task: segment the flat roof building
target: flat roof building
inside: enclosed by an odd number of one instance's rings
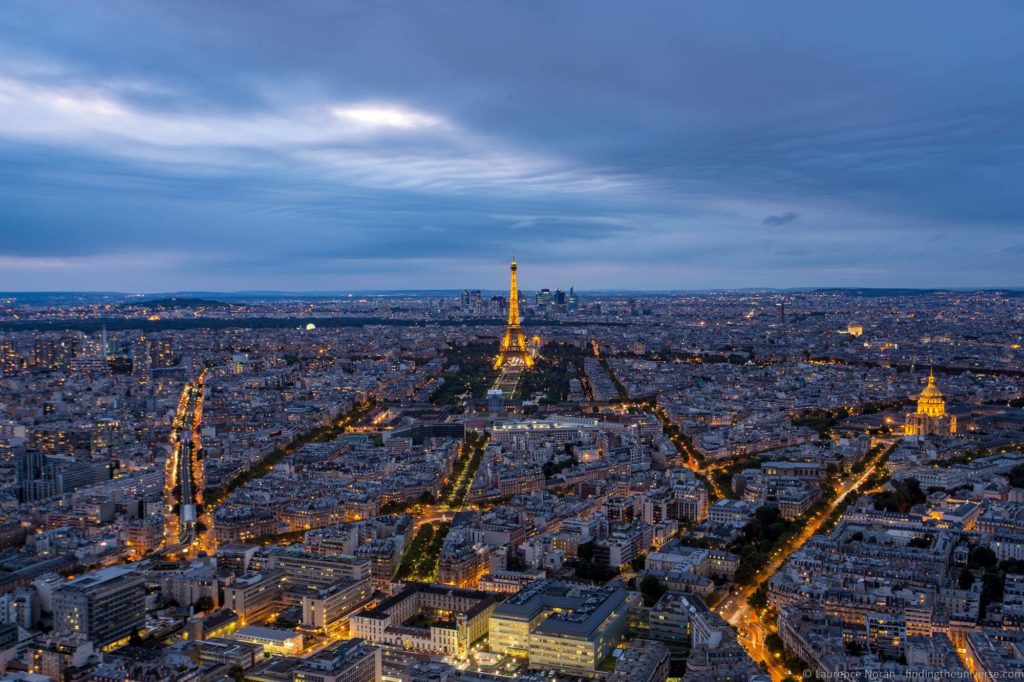
[[[262,646],[265,653],[288,656],[300,654],[303,647],[303,635],[293,630],[251,625],[240,628],[234,633],[233,638],[238,641]]]
[[[637,639],[630,643],[616,663],[614,672],[606,678],[606,682],[664,682],[669,674],[670,652],[665,645],[651,640]]]
[[[365,578],[357,581],[341,580],[331,585],[320,588],[312,586],[294,589],[296,593],[301,593],[302,622],[305,627],[313,628],[325,633],[344,631],[348,626],[348,616],[364,606],[371,600],[373,592],[369,579]]]
[[[489,626],[491,648],[502,653],[528,657],[532,666],[578,674],[592,673],[617,645],[625,630],[629,606],[628,593],[621,581],[615,581],[600,587],[588,587],[552,580],[541,580],[531,584],[499,605],[491,616]]]
[[[54,625],[55,632],[66,634],[83,634],[100,648],[127,639],[145,624],[145,590],[143,578],[130,569],[122,567],[110,567],[82,575],[54,590],[52,598]]]
[[[496,604],[495,597],[487,593],[444,585],[419,583],[408,583],[402,591],[380,603],[377,607],[359,612],[351,618],[351,635],[376,643],[389,644],[407,649],[447,655],[462,659],[468,655],[470,644],[486,635],[488,630],[488,619]]]
[[[318,587],[325,587],[342,580],[357,581],[371,578],[371,563],[369,559],[350,555],[323,556],[290,549],[281,549],[268,555],[264,565],[271,569],[275,569],[285,572],[287,584],[312,585]]]
[[[284,573],[275,569],[259,573],[251,573],[240,576],[230,585],[224,587],[224,607],[234,611],[244,624],[258,621],[272,612],[281,598]]]
[[[382,662],[380,648],[368,644],[364,639],[352,639],[323,650],[309,657],[293,671],[293,682],[379,682],[382,677]]]

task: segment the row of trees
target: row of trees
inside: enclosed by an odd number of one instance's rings
[[[670,420],[664,410],[652,399],[648,399],[643,403],[643,407],[639,408],[652,413],[657,417],[665,434],[675,446],[677,451],[684,459],[688,459],[692,456],[701,467],[705,464],[703,455],[696,449],[691,440],[676,423]],[[630,407],[631,414],[637,408]]]
[[[943,460],[937,463],[937,466],[944,467],[961,464],[965,464],[975,459],[988,456],[1024,449],[1024,441],[1023,441],[996,447],[984,447],[978,448],[959,456]],[[1010,482],[1016,487],[1024,487],[1024,466],[1021,466],[1022,471],[1018,475],[1018,480],[1022,480],[1020,485]]]
[[[424,524],[420,529],[413,541],[407,549],[397,572],[397,580],[415,580],[432,581],[436,576],[437,568],[441,550],[451,524],[442,522],[438,524]]]
[[[600,357],[599,362],[615,387],[619,395],[622,400],[628,400],[629,396],[628,392],[622,383],[618,379],[605,357]]]
[[[859,470],[854,473],[863,473],[868,463],[873,463],[877,470],[865,481],[864,488],[870,488],[880,484],[889,477],[884,467],[885,462],[894,448],[894,444],[886,445],[881,443],[869,451],[861,462]],[[836,507],[815,533],[828,533],[838,522],[846,510],[858,497],[857,492],[851,492]],[[764,582],[747,601],[756,608],[763,608],[767,606],[767,582]],[[827,506],[827,501],[820,501],[803,519],[793,522],[801,529],[806,525],[807,519],[814,515],[817,511]],[[767,556],[759,552],[760,556],[752,556],[750,561],[767,561]],[[776,541],[779,547],[786,542]],[[741,569],[742,567],[742,551],[741,553]]]
[[[498,349],[494,343],[478,341],[453,346],[446,352],[446,363],[447,369],[443,377],[443,383],[431,397],[432,403],[440,405],[454,405],[458,403],[462,394],[469,394],[472,399],[483,399],[499,374],[493,367],[493,361]]]
[[[442,497],[447,504],[455,508],[462,507],[482,458],[488,439],[486,435],[469,432],[462,447],[451,476],[450,483]]]
[[[822,439],[828,438],[831,432],[843,419],[860,414],[875,414],[884,410],[898,408],[906,402],[903,398],[894,400],[869,402],[858,406],[850,407],[840,407],[829,409],[808,410],[792,418],[793,425],[806,427],[817,431]]]
[[[522,375],[517,391],[518,396],[528,398],[539,393],[544,395],[542,401],[551,404],[563,402],[568,399],[571,379],[578,378],[584,359],[588,353],[576,346],[559,342],[545,345],[541,356],[537,358],[533,368]]]
[[[282,448],[276,448],[252,466],[238,474],[222,487],[207,487],[203,492],[203,502],[212,510],[221,504],[235,490],[250,481],[266,476],[278,463],[304,445],[313,442],[329,442],[343,435],[348,428],[368,413],[378,402],[373,399],[366,399],[343,416],[326,426],[320,427],[298,436],[289,444]]]
[[[777,505],[766,505],[759,508],[752,519],[742,529],[739,536],[729,549],[739,554],[740,560],[734,580],[738,585],[749,585],[755,581],[760,570],[769,560],[774,552],[796,537],[805,523],[783,519]]]
[[[874,509],[881,511],[907,513],[914,506],[925,502],[927,497],[916,478],[907,478],[902,480],[892,481],[890,484],[893,490],[887,490],[875,495],[873,501]]]
[[[820,438],[824,439],[828,437],[830,432],[842,420],[850,416],[854,413],[850,408],[842,407],[843,408],[810,410],[792,418],[792,425],[813,429],[819,433]]]

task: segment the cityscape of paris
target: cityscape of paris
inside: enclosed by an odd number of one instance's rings
[[[999,1],[499,0],[8,0],[0,4],[0,682],[722,682],[1024,680],[1024,3]]]

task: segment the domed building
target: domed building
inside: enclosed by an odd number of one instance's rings
[[[956,432],[957,428],[956,417],[946,413],[946,403],[943,395],[936,385],[933,370],[929,375],[927,384],[918,399],[916,412],[907,414],[905,418],[904,433],[909,436],[930,435],[948,435]]]

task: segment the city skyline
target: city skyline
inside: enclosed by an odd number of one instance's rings
[[[469,5],[367,7],[307,4],[296,8],[113,3],[102,8],[58,3],[11,4],[0,20],[0,154],[4,180],[0,185],[0,290],[198,291],[404,289],[503,288],[497,274],[513,252],[528,266],[523,289],[562,283],[584,290],[684,290],[810,287],[1020,288],[1019,261],[1024,249],[1018,154],[1024,136],[1019,7],[995,3],[983,14],[974,5],[913,3],[881,8],[792,3],[722,5],[663,3],[647,14],[577,2],[546,6]]]
[[[147,302],[165,298],[180,298],[221,297],[226,299],[255,300],[279,298],[323,298],[352,296],[385,297],[407,296],[428,298],[452,296],[464,291],[477,291],[487,295],[504,295],[506,291],[500,288],[468,286],[455,288],[422,289],[406,288],[295,290],[279,289],[211,290],[56,290],[22,290],[0,291],[0,297],[39,297],[46,299],[67,296],[100,297],[105,296],[122,297],[127,301]],[[734,294],[794,295],[831,292],[853,296],[868,295],[909,295],[933,293],[1001,293],[1016,294],[1024,291],[1024,286],[896,287],[851,286],[847,287],[812,286],[804,287],[717,287],[685,289],[652,289],[604,288],[583,289],[570,284],[564,289],[557,285],[554,290],[544,282],[534,287],[520,287],[520,295],[534,295],[545,289],[552,291],[567,291],[571,287],[579,294],[587,296],[652,296]]]
[[[1007,2],[822,3],[818,0],[652,0],[639,6],[600,0],[272,1],[8,0],[0,13],[0,682],[766,682],[1024,678],[1024,135],[1024,4]]]
[[[988,679],[1024,665],[1024,296],[1012,293],[887,290],[624,295],[519,289],[519,260],[503,269],[508,289],[349,296],[154,297],[71,294],[0,296],[0,508],[0,675],[100,682],[122,679],[197,680],[333,679],[561,682],[605,676],[608,682],[774,682],[851,677]]]

